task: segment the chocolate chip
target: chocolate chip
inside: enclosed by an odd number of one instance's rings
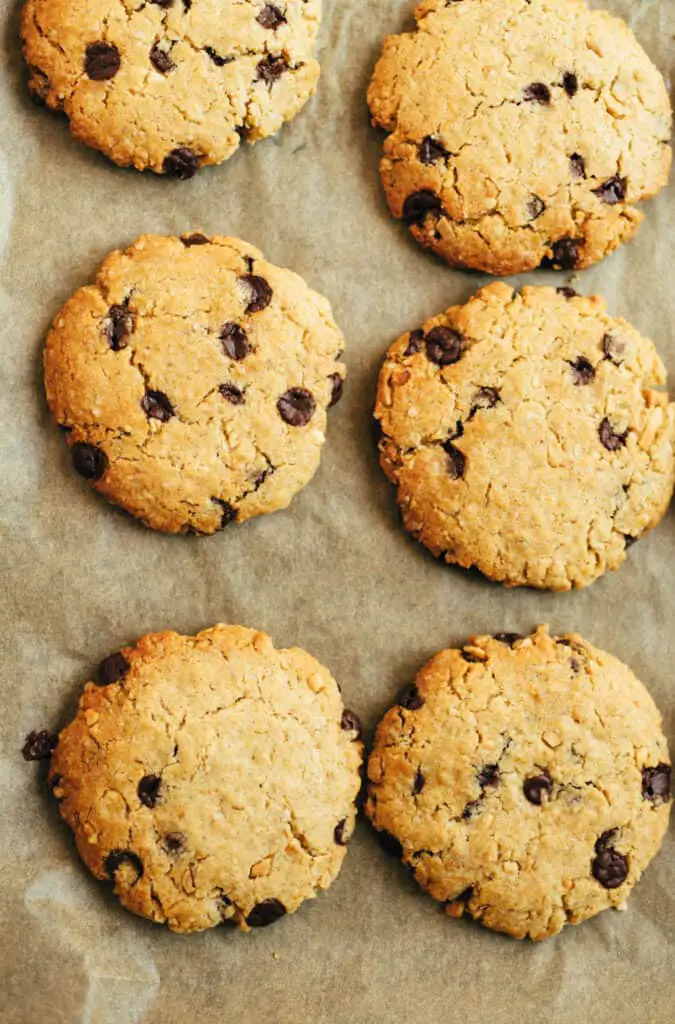
[[[551,795],[553,786],[551,778],[547,773],[529,778],[523,783],[523,791],[526,798],[532,805],[541,806]]]
[[[670,797],[671,787],[671,766],[664,763],[660,763],[654,767],[645,767],[642,771],[642,798],[653,803],[660,803],[668,801]]]
[[[610,333],[604,335],[602,342],[602,349],[604,356],[616,365],[621,365],[622,361],[621,357],[625,354],[625,344],[614,338]]]
[[[99,447],[83,442],[76,442],[71,449],[71,454],[74,467],[77,473],[84,478],[91,481],[100,479],[105,473],[109,466],[109,460],[105,452]]]
[[[419,154],[421,162],[426,165],[431,165],[441,160],[447,159],[450,155],[448,151],[436,140],[431,136],[427,136],[420,145]]]
[[[418,768],[414,779],[412,791],[412,795],[417,795],[421,792],[425,785],[426,781],[425,777],[420,768]]]
[[[568,286],[556,288],[557,293],[570,300],[576,297],[579,297],[579,293],[574,289]]]
[[[404,353],[404,357],[408,357],[418,353],[421,349],[422,344],[424,340],[424,335],[422,330],[416,330],[410,334],[408,344]]]
[[[220,529],[224,529],[228,525],[236,520],[237,516],[237,509],[227,501],[216,497],[214,497],[210,500],[219,505],[222,511]]]
[[[586,178],[586,170],[584,158],[579,153],[574,153],[570,158],[570,164],[573,176],[577,178],[584,179]]]
[[[251,927],[265,927],[271,925],[282,917],[287,913],[285,906],[278,899],[272,898],[264,901],[256,905],[246,918],[246,923]]]
[[[596,854],[601,852],[611,845],[618,835],[618,828],[613,828],[602,833],[596,841],[594,847]]]
[[[570,364],[571,366],[575,385],[581,386],[589,384],[595,378],[595,370],[592,364],[587,358],[580,356],[575,362]]]
[[[21,751],[23,758],[27,761],[37,761],[46,759],[50,757],[58,742],[58,737],[45,730],[39,731],[32,731],[26,736],[24,744]]]
[[[289,66],[286,58],[282,55],[268,55],[259,62],[256,69],[257,79],[263,81],[271,88],[274,83],[288,70]]]
[[[535,102],[544,105],[550,104],[551,94],[549,87],[543,83],[537,82],[530,85],[524,89],[523,94],[524,99],[529,102]]]
[[[116,45],[102,41],[87,45],[84,65],[87,76],[94,81],[101,81],[112,79],[117,73],[120,67],[120,54]]]
[[[623,200],[626,194],[627,178],[615,175],[603,183],[599,188],[591,190],[604,202],[609,205],[615,205]]]
[[[127,343],[126,338],[133,330],[134,323],[133,318],[126,304],[115,304],[110,307],[108,311],[108,318],[106,326],[106,333],[110,348],[114,351],[118,351],[126,348]]]
[[[335,373],[328,378],[331,383],[331,395],[328,408],[331,408],[338,403],[342,396],[344,384],[344,378],[339,373]]]
[[[398,839],[385,830],[381,830],[376,833],[379,842],[386,853],[399,859],[403,856],[403,849],[402,845]]]
[[[220,386],[219,391],[222,397],[234,405],[242,405],[245,401],[244,393],[235,385],[231,383],[225,383]]]
[[[246,313],[249,314],[260,312],[268,306],[272,300],[273,292],[269,284],[264,278],[250,274],[239,278],[243,285],[250,290],[251,296],[246,308]]]
[[[497,641],[508,645],[512,647],[520,640],[524,639],[524,635],[510,632],[504,632],[502,633],[495,634],[493,638]]]
[[[481,806],[481,800],[476,800],[468,803],[464,808],[461,816],[462,820],[469,820],[477,810],[479,810]]]
[[[481,789],[498,785],[500,778],[499,764],[490,764],[483,767],[478,773],[476,777]]]
[[[165,834],[162,840],[162,845],[165,851],[170,854],[175,854],[181,852],[185,847],[187,840],[187,838],[184,833],[175,832]]]
[[[480,657],[468,650],[463,650],[461,653],[464,660],[468,663],[483,663],[485,659]]]
[[[261,10],[257,16],[256,20],[264,29],[276,30],[282,24],[286,23],[287,19],[280,9],[270,4],[266,4]]]
[[[161,777],[154,775],[146,775],[139,781],[137,789],[138,797],[142,804],[149,808],[154,808],[159,799],[159,791],[161,784]]]
[[[352,731],[356,733],[354,739],[357,740],[361,739],[363,729],[361,721],[358,715],[352,709],[344,709],[341,718],[341,729],[344,731]]]
[[[626,550],[630,549],[634,544],[636,544],[639,539],[640,538],[635,536],[624,534],[624,541]]]
[[[97,677],[98,685],[103,686],[110,685],[119,681],[125,677],[130,668],[130,664],[121,652],[117,652],[110,655],[101,661],[99,665]]]
[[[277,408],[280,416],[289,425],[295,427],[304,427],[312,420],[316,407],[316,403],[310,392],[302,388],[291,388],[277,401]]]
[[[566,72],[563,76],[562,82],[564,90],[570,98],[575,96],[579,88],[577,75],[571,72]]]
[[[399,696],[397,701],[399,705],[409,710],[418,710],[424,705],[425,701],[414,684],[411,684],[404,689]]]
[[[463,452],[450,442],[446,442],[443,447],[448,456],[448,474],[452,480],[462,479],[464,475],[466,464],[466,457]]]
[[[529,220],[532,221],[538,219],[544,212],[546,208],[546,204],[544,202],[539,196],[532,194],[527,203],[527,215]]]
[[[163,170],[166,175],[178,178],[180,180],[188,180],[194,176],[199,167],[199,158],[196,153],[187,147],[177,147],[170,152],[165,158],[163,164]]]
[[[174,415],[174,409],[168,397],[162,391],[148,390],[144,394],[141,404],[143,410],[149,418],[156,419],[162,422],[168,422]]]
[[[552,252],[552,256],[543,258],[541,266],[544,268],[551,268],[565,270],[571,270],[576,267],[579,256],[579,246],[583,240],[566,237],[554,242],[551,246]]]
[[[481,387],[476,393],[472,407],[469,416],[470,420],[480,410],[488,410],[496,406],[500,399],[499,391],[490,387]]]
[[[440,198],[433,190],[425,189],[409,195],[405,201],[403,208],[403,218],[408,221],[415,222],[422,220],[429,212],[439,212],[442,208],[442,203]]]
[[[592,872],[597,881],[606,889],[611,890],[620,887],[628,876],[628,862],[626,857],[613,848],[607,847],[592,860]]]
[[[426,353],[429,360],[441,366],[452,365],[460,360],[462,353],[462,336],[456,331],[447,327],[440,326],[431,330],[426,337]]]
[[[181,240],[186,247],[192,247],[190,246],[209,244],[210,239],[201,233],[194,233],[188,236],[182,236]]]
[[[348,841],[344,834],[346,823],[346,818],[339,821],[334,830],[334,840],[337,845],[346,846]]]
[[[606,449],[611,452],[615,452],[625,446],[627,437],[629,432],[628,429],[622,433],[619,433],[614,430],[608,418],[604,418],[599,428],[599,435],[601,442]]]
[[[204,50],[215,65],[220,67],[233,63],[236,57],[230,56],[223,56],[218,54],[216,50],[209,46],[205,46]]]
[[[224,353],[233,360],[240,361],[244,359],[251,351],[247,338],[247,334],[241,326],[233,322],[224,323],[221,329],[220,336]]]
[[[116,871],[124,864],[129,864],[136,870],[137,876],[136,881],[143,876],[144,871],[142,862],[136,854],[130,851],[118,849],[110,852],[106,857],[104,863],[105,870],[110,878],[114,879]]]
[[[155,42],[151,48],[149,56],[151,62],[158,72],[166,74],[175,69],[176,65],[171,58],[168,52],[160,48],[159,44]]]

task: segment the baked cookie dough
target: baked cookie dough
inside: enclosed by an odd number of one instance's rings
[[[297,275],[268,263],[256,248],[237,239],[194,234],[180,238],[144,236],[124,252],[116,251],[106,258],[93,285],[79,289],[60,311],[46,340],[45,381],[48,402],[56,423],[65,430],[76,471],[105,496],[153,528],[172,533],[191,531],[210,535],[229,523],[284,508],[315,474],[325,438],[328,408],[341,397],[345,368],[340,359],[345,344],[326,300],[311,290]]]
[[[186,179],[192,177],[199,167],[228,160],[244,139],[251,143],[272,135],[299,112],[316,89],[320,67],[312,55],[321,15],[321,0],[195,0],[26,0],[22,17],[22,38],[29,71],[29,88],[50,107],[67,113],[73,134],[89,146],[102,151],[116,163]]]
[[[671,161],[671,110],[665,82],[624,22],[603,11],[589,10],[584,0],[423,0],[416,9],[417,31],[388,38],[367,94],[374,124],[388,131],[380,172],[392,214],[409,222],[415,239],[454,265],[504,276],[545,266],[566,270],[589,267],[633,236],[643,218],[635,204],[656,194],[667,182]]]
[[[654,346],[624,320],[610,317],[602,298],[577,296],[571,289],[524,288],[521,294],[499,282],[480,290],[465,306],[453,307],[392,344],[380,375],[375,416],[381,427],[381,467],[396,486],[405,527],[436,556],[465,567],[476,566],[484,575],[512,586],[526,585],[560,591],[587,585],[625,560],[627,547],[663,518],[673,491],[675,409],[664,392],[653,389],[664,384],[667,376]]]
[[[461,650],[445,650],[433,658],[379,724],[369,764],[366,812],[389,849],[400,854],[420,885],[457,918],[466,913],[489,928],[520,938],[543,939],[611,907],[621,907],[660,846],[667,829],[670,810],[670,759],[658,712],[648,692],[625,665],[575,635],[553,639],[543,626],[527,639],[513,634],[475,637]]]
[[[228,922],[244,930],[270,924],[331,884],[341,867],[354,825],[362,752],[358,718],[343,707],[337,684],[326,668],[301,649],[276,650],[267,635],[243,627],[218,625],[191,638],[170,632],[149,635],[102,662],[97,681],[86,685],[73,721],[61,732],[51,760],[49,782],[84,862],[96,878],[112,880],[121,903],[131,911],[178,932],[196,932]]]

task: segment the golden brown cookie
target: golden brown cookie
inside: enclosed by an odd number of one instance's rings
[[[380,170],[392,214],[409,222],[415,239],[451,263],[505,276],[545,265],[567,270],[592,265],[634,235],[643,217],[635,204],[656,194],[667,182],[671,161],[671,110],[665,83],[625,23],[605,12],[588,9],[585,0],[423,0],[416,9],[417,31],[387,38],[368,93],[373,122],[389,133]]]
[[[269,264],[257,249],[237,239],[193,234],[182,239],[145,235],[124,252],[114,251],[104,262],[93,285],[81,288],[57,314],[45,346],[45,379],[47,398],[56,423],[64,428],[76,471],[108,498],[159,531],[211,533],[230,523],[286,507],[316,472],[325,438],[328,408],[341,397],[345,368],[339,361],[345,344],[327,302],[290,271]]]
[[[669,822],[671,765],[659,714],[648,692],[625,665],[575,635],[553,639],[542,626],[529,638],[509,634],[476,637],[461,650],[445,650],[432,659],[379,725],[368,767],[367,813],[389,849],[411,867],[419,884],[457,918],[466,913],[488,927],[518,938],[544,939],[609,907],[621,907],[660,846]]]
[[[125,908],[179,932],[201,931],[228,921],[244,930],[270,924],[331,884],[339,872],[354,825],[362,753],[359,718],[343,707],[337,684],[328,671],[302,649],[276,650],[267,635],[243,627],[218,625],[191,638],[171,632],[149,635],[102,662],[97,683],[87,683],[74,719],[61,733],[51,761],[49,780],[62,815],[72,829],[81,857],[97,879],[111,879]]]
[[[657,387],[666,382],[665,370],[654,346],[624,320],[609,316],[602,298],[577,296],[571,289],[524,288],[521,294],[499,282],[480,290],[465,306],[453,307],[392,344],[380,375],[375,415],[381,426],[381,467],[396,486],[405,527],[437,556],[464,567],[475,566],[487,576],[511,586],[527,585],[556,590],[585,586],[626,560],[626,548],[662,519],[671,498],[675,473],[675,408]]]

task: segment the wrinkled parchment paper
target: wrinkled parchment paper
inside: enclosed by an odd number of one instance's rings
[[[545,620],[556,631],[577,630],[629,663],[654,693],[675,747],[675,602],[670,568],[675,564],[675,514],[633,550],[625,567],[585,591],[559,595],[505,589],[436,562],[399,529],[393,493],[378,470],[369,425],[378,366],[390,341],[448,305],[465,299],[486,279],[450,270],[417,247],[385,209],[376,170],[381,141],[368,122],[364,93],[384,35],[411,25],[412,0],[342,0],[328,4],[321,36],[322,83],[313,103],[282,134],[183,184],[119,169],[71,139],[64,120],[32,105],[24,87],[16,0],[0,0],[0,666],[0,1024],[177,1024],[193,1020],[211,1024],[436,1024],[440,1022],[672,1024],[675,988],[672,966],[675,919],[675,845],[672,834],[623,913],[608,912],[541,945],[523,944],[444,917],[361,821],[339,879],[331,890],[272,928],[245,935],[223,931],[181,938],[129,915],[84,869],[44,787],[44,770],[22,762],[19,751],[28,730],[63,726],[100,658],[147,631],[171,628],[190,633],[221,620],[263,628],[281,645],[301,644],[330,667],[369,728],[428,656],[476,631],[525,631]],[[287,511],[207,539],[155,535],[112,509],[75,478],[64,443],[48,419],[41,383],[41,344],[48,322],[73,290],[90,280],[104,255],[146,231],[177,233],[199,230],[240,235],[326,293],[348,340],[349,380],[342,403],[333,411],[320,473]],[[675,290],[672,283],[675,195],[672,187],[647,206],[647,218],[637,240],[579,278],[581,291],[604,293],[615,313],[625,315],[657,342],[675,382]],[[675,72],[675,1],[607,0],[629,22],[666,76]]]

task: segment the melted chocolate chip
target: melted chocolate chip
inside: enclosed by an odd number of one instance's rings
[[[268,55],[259,62],[256,69],[257,79],[266,83],[270,87],[290,68],[286,59],[283,55]]]
[[[499,766],[496,764],[490,764],[483,767],[478,773],[476,777],[481,789],[498,785],[500,778]]]
[[[218,67],[222,67],[234,62],[235,57],[231,56],[223,56],[217,53],[215,49],[209,46],[204,47],[204,51],[209,57],[214,64]]]
[[[463,452],[450,442],[446,442],[443,447],[448,456],[448,474],[452,480],[458,480],[463,478],[465,472],[466,462],[466,457]]]
[[[414,779],[412,791],[412,795],[417,795],[421,792],[425,785],[426,781],[425,777],[420,768],[418,768]]]
[[[625,354],[625,344],[614,338],[610,333],[604,335],[602,342],[602,350],[605,357],[616,365],[621,365],[622,361],[621,357]]]
[[[481,800],[480,799],[469,802],[464,808],[461,816],[462,820],[468,820],[472,817],[474,813],[480,809],[481,805]]]
[[[537,82],[526,87],[523,92],[524,99],[529,102],[535,102],[544,105],[550,104],[551,94],[549,87],[543,83]]]
[[[577,178],[584,179],[586,178],[586,170],[584,158],[579,153],[574,153],[570,158],[570,164],[573,176]]]
[[[225,383],[220,386],[219,391],[222,397],[234,405],[242,405],[245,401],[244,393],[235,385],[231,383]]]
[[[151,48],[149,56],[150,61],[157,71],[163,74],[167,74],[176,68],[176,65],[170,56],[168,52],[160,48],[159,44],[155,42]]]
[[[422,344],[424,340],[424,335],[422,330],[416,330],[410,334],[408,344],[404,353],[405,358],[418,353],[421,349]]]
[[[594,847],[596,853],[600,853],[613,843],[613,841],[617,838],[619,829],[613,828],[602,833],[596,841]]]
[[[344,384],[344,378],[339,373],[335,373],[328,378],[331,383],[331,395],[328,408],[331,408],[338,403],[342,396]]]
[[[125,677],[130,668],[130,664],[121,652],[117,652],[110,655],[101,661],[98,668],[97,681],[99,686],[105,686],[110,685],[119,681]]]
[[[570,300],[576,297],[579,297],[579,293],[574,289],[568,286],[563,286],[556,289],[557,293]]]
[[[385,852],[398,859],[402,858],[403,850],[402,845],[398,839],[385,830],[381,830],[376,833],[378,839]]]
[[[410,195],[406,199],[403,208],[403,218],[408,221],[413,222],[421,221],[428,213],[441,211],[442,207],[442,203],[440,197],[432,190],[424,189]]]
[[[616,175],[603,183],[599,188],[591,190],[604,202],[609,205],[615,205],[625,199],[626,192],[627,178]]]
[[[344,834],[346,823],[346,818],[339,821],[334,830],[334,840],[337,845],[346,846],[348,841]]]
[[[210,500],[219,505],[222,511],[220,528],[221,530],[236,520],[237,516],[237,509],[231,504],[225,500],[215,497]]]
[[[565,270],[571,270],[576,267],[579,257],[579,247],[582,240],[567,237],[558,240],[551,245],[552,253],[552,257],[545,257],[541,265],[544,268],[551,268]]]
[[[50,757],[58,742],[58,737],[44,730],[30,732],[26,737],[21,751],[23,758],[27,761],[37,761],[44,760]]]
[[[540,806],[550,798],[553,787],[551,777],[546,773],[528,778],[523,785],[523,791],[526,798],[533,805]]]
[[[671,789],[671,766],[661,762],[657,766],[642,768],[642,798],[653,803],[662,803],[669,800]]]
[[[289,425],[295,427],[304,427],[312,420],[316,407],[316,403],[310,392],[302,388],[291,388],[277,401],[277,407],[280,417]]]
[[[611,847],[606,847],[592,860],[592,872],[597,881],[606,889],[611,890],[620,887],[628,876],[628,862],[626,857]]]
[[[620,434],[614,430],[608,418],[605,418],[600,425],[599,430],[599,434],[600,440],[605,449],[611,452],[615,452],[625,446],[629,431],[627,430]]]
[[[398,704],[403,707],[409,710],[418,710],[424,705],[425,701],[414,684],[411,684],[402,691],[398,698]]]
[[[287,19],[281,10],[277,7],[267,3],[261,10],[257,16],[256,20],[264,29],[275,30],[282,24],[286,23]]]
[[[165,158],[163,162],[163,169],[165,174],[169,176],[178,178],[180,180],[188,180],[194,176],[199,167],[199,158],[196,153],[187,147],[177,147],[170,152]]]
[[[168,397],[162,391],[147,390],[141,402],[141,406],[143,410],[149,418],[156,419],[162,422],[168,422],[174,415],[174,409]]]
[[[352,709],[344,709],[341,718],[341,729],[344,731],[352,731],[356,733],[354,739],[357,740],[361,739],[363,729],[361,721],[358,715]]]
[[[161,777],[154,775],[146,775],[139,781],[137,789],[138,797],[142,804],[149,808],[154,808],[159,798],[159,791],[161,784]]]
[[[575,96],[579,88],[577,75],[571,72],[566,72],[563,76],[562,82],[564,90],[570,98]]]
[[[272,898],[264,901],[256,905],[246,918],[246,921],[249,927],[265,927],[271,925],[282,917],[287,913],[285,906],[278,899]]]
[[[246,313],[249,314],[260,312],[268,306],[272,300],[273,292],[270,286],[264,278],[250,274],[240,278],[241,283],[250,291],[250,296],[249,301],[246,307]]]
[[[133,330],[134,325],[133,318],[126,304],[115,304],[110,307],[108,311],[108,318],[106,326],[106,333],[110,348],[114,351],[118,351],[126,348],[127,343],[126,338]]]
[[[79,475],[90,481],[99,480],[105,473],[109,466],[109,460],[105,452],[100,448],[84,442],[76,442],[71,449],[71,454],[74,468]]]
[[[490,387],[481,387],[476,393],[472,407],[469,416],[470,420],[479,410],[488,410],[496,406],[500,399],[499,391]]]
[[[224,353],[233,360],[237,361],[241,361],[250,353],[251,349],[247,339],[246,333],[240,325],[232,322],[224,323],[221,329],[220,336]]]
[[[450,154],[441,144],[431,136],[427,136],[420,145],[419,154],[421,162],[426,165],[431,165],[441,160],[447,159]]]
[[[113,44],[101,41],[87,45],[84,65],[87,76],[94,81],[102,81],[112,79],[117,73],[121,64],[119,49]]]
[[[441,366],[452,365],[460,360],[462,353],[462,336],[456,331],[447,327],[440,326],[431,330],[426,337],[426,353],[429,360]]]
[[[134,852],[118,849],[110,852],[106,857],[104,863],[105,870],[110,878],[114,879],[116,871],[124,864],[129,864],[136,870],[137,876],[136,881],[143,876],[144,871],[142,863],[140,859]]]
[[[580,356],[575,362],[570,364],[575,385],[581,386],[586,385],[593,381],[595,374],[595,370],[592,364],[587,358]]]
[[[190,247],[198,245],[210,244],[210,239],[201,233],[194,233],[188,236],[184,236],[180,239],[186,247]]]
[[[520,640],[524,639],[523,635],[521,634],[509,632],[503,632],[501,633],[495,634],[493,638],[497,641],[508,645],[512,647]]]
[[[546,208],[546,204],[544,202],[539,196],[532,194],[529,199],[526,207],[528,219],[531,221],[538,219],[544,212]]]
[[[176,854],[182,851],[186,847],[187,838],[184,833],[175,832],[173,833],[167,833],[162,840],[162,845],[165,851],[169,854]]]

